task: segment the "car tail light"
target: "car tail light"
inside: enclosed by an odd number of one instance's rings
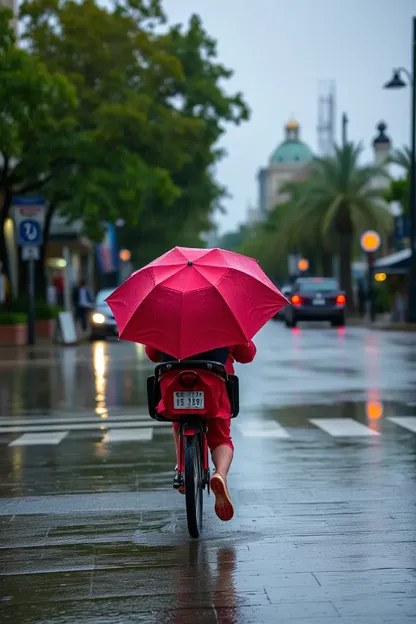
[[[341,294],[337,296],[336,300],[336,304],[341,306],[346,304],[346,299],[345,295]]]
[[[195,373],[191,371],[185,371],[187,372],[182,372],[179,376],[179,381],[182,386],[186,388],[191,388],[195,386],[198,380],[198,375]]]
[[[301,305],[302,301],[301,297],[298,295],[293,295],[291,298],[291,302],[293,306]]]

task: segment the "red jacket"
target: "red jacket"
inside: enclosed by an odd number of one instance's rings
[[[210,387],[212,396],[215,397],[215,406],[212,411],[211,418],[229,419],[231,416],[231,408],[225,384],[220,378],[205,371],[201,371],[200,376],[203,382]],[[229,347],[229,355],[225,364],[225,368],[228,374],[234,374],[234,361],[242,363],[249,363],[254,359],[256,352],[256,348],[253,342],[249,341],[248,343]],[[166,405],[163,398],[168,389],[171,382],[174,377],[168,373],[161,378],[162,399],[157,408],[158,412],[168,418],[172,418],[172,410]],[[161,352],[151,347],[146,346],[145,349],[147,355],[152,362],[157,363],[161,361]]]
[[[228,374],[234,374],[234,362],[236,361],[240,363],[248,363],[252,362],[256,354],[256,347],[251,339],[248,343],[229,347],[229,355],[225,364],[225,368]],[[159,350],[146,346],[145,351],[147,355],[152,362],[157,363],[161,361],[161,353]]]

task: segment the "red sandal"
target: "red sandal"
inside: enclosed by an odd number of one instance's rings
[[[215,507],[214,507],[217,517],[223,521],[227,521],[231,520],[234,514],[234,510],[225,479],[218,473],[214,473],[211,479],[210,484],[211,489],[215,497]]]

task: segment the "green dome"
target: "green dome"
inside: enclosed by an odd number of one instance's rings
[[[309,147],[299,139],[299,126],[298,122],[294,120],[289,120],[285,126],[285,141],[278,146],[269,159],[270,164],[289,163],[294,163],[298,162],[303,163],[309,163],[313,158],[313,154]]]
[[[272,154],[270,158],[270,164],[287,163],[293,163],[300,162],[307,163],[313,160],[313,154],[310,148],[304,143],[300,141],[286,141],[281,143]]]

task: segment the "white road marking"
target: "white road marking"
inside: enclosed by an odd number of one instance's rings
[[[336,437],[352,437],[375,436],[379,435],[379,433],[352,419],[348,418],[321,418],[317,419],[308,419],[311,423],[328,433],[330,435]]]
[[[58,445],[68,434],[68,430],[63,432],[47,433],[28,433],[21,436],[15,440],[8,444],[9,447],[19,446],[38,445]]]
[[[72,423],[99,423],[99,424],[107,422],[131,421],[135,422],[142,421],[149,421],[150,416],[145,414],[119,416],[109,415],[105,418],[102,418],[98,415],[90,414],[87,416],[61,417],[57,416],[53,417],[43,417],[39,418],[35,417],[25,418],[4,418],[0,417],[0,427],[10,425],[20,426],[27,425],[57,424]]]
[[[103,439],[103,442],[109,443],[116,442],[149,441],[152,440],[153,434],[153,428],[142,428],[140,429],[110,429],[107,433]]]
[[[100,430],[107,430],[114,426],[120,429],[137,429],[141,428],[146,429],[149,427],[149,422],[145,423],[123,422],[112,423],[105,421],[100,422],[77,424],[70,424],[32,425],[18,426],[0,427],[0,434],[39,432],[64,431],[75,431]],[[171,423],[154,421],[150,427],[170,427]]]
[[[291,437],[289,433],[278,423],[274,421],[263,421],[255,422],[251,421],[246,423],[240,422],[237,426],[240,432],[244,437],[251,438],[275,438],[286,439]]]
[[[416,433],[416,417],[389,417],[386,419],[394,423],[399,426],[404,428],[412,432]]]

